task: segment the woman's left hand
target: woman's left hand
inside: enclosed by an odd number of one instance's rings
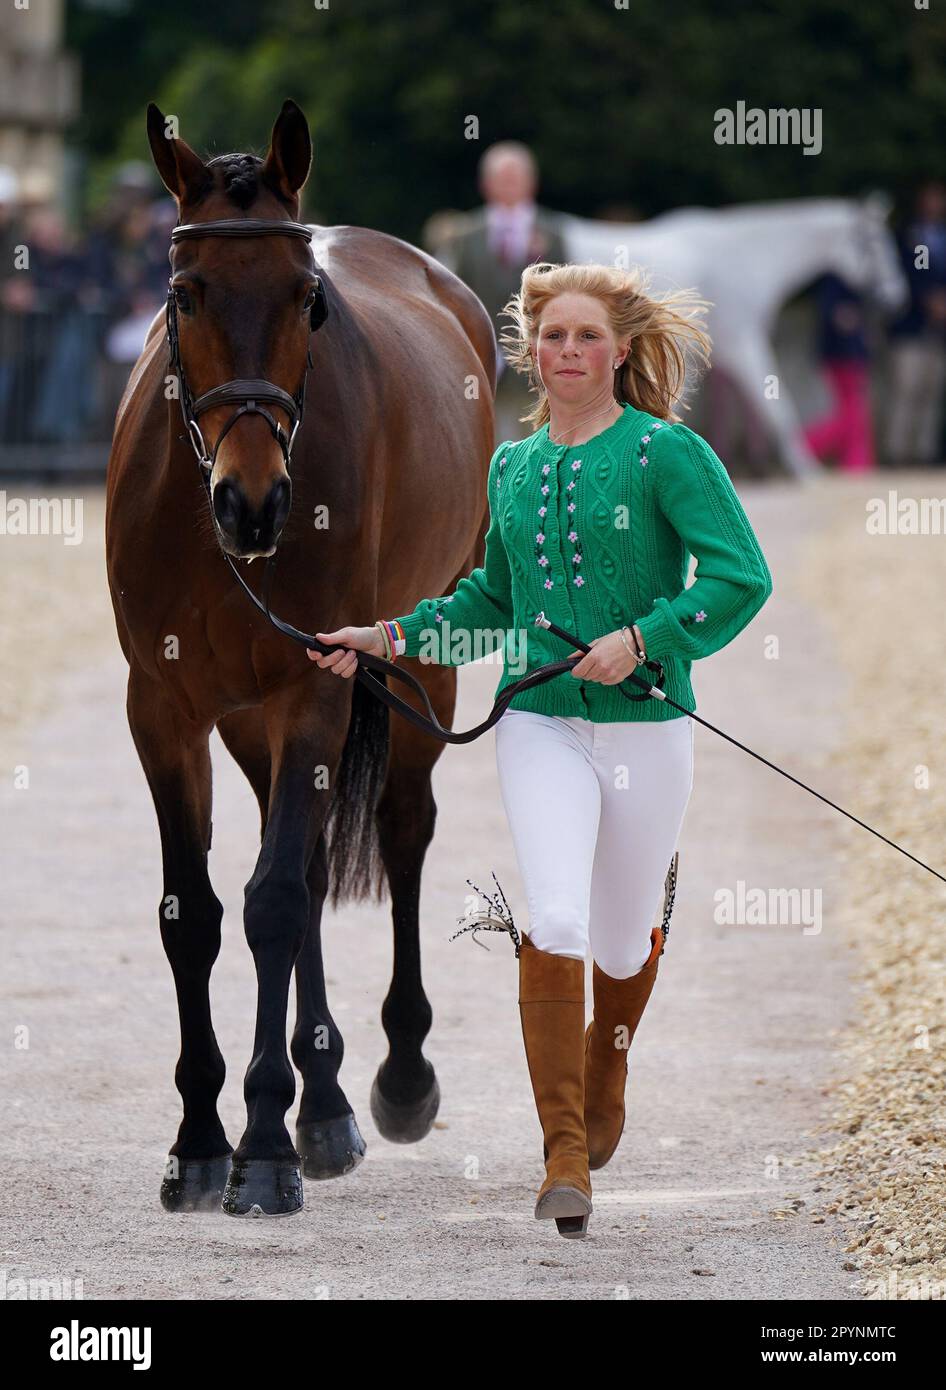
[[[591,651],[583,654],[575,648],[568,656],[582,655],[583,659],[572,668],[571,675],[577,679],[596,681],[606,685],[617,685],[636,669],[637,662],[626,648],[619,632],[616,631],[590,641]]]

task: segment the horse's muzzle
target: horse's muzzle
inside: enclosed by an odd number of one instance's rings
[[[233,555],[244,558],[272,553],[288,518],[291,502],[291,482],[285,475],[274,483],[259,506],[252,506],[238,481],[230,477],[223,477],[213,486],[212,499],[214,516],[226,549]]]

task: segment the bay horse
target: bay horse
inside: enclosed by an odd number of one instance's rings
[[[272,556],[272,608],[293,623],[324,631],[410,610],[421,597],[449,592],[483,558],[497,360],[494,326],[476,295],[431,256],[398,238],[360,226],[300,226],[298,198],[313,162],[309,126],[299,106],[287,99],[274,123],[267,155],[224,154],[203,162],[150,103],[146,128],[155,166],[178,206],[167,311],[155,318],[118,409],[108,469],[106,516],[107,574],[120,644],[128,662],[127,717],[158,817],[163,865],[159,926],[177,994],[182,1046],[174,1076],[184,1111],[161,1187],[161,1204],[173,1211],[221,1209],[232,1215],[288,1215],[303,1207],[303,1178],[335,1178],[357,1166],[366,1147],[338,1077],[344,1042],[327,1002],[321,944],[322,905],[390,896],[394,939],[392,979],[380,1013],[390,1047],[371,1088],[371,1113],[383,1137],[414,1142],[430,1131],[440,1101],[436,1076],[422,1049],[433,1015],[422,984],[419,912],[422,867],[437,817],[430,776],[444,744],[389,713],[359,682],[339,681],[264,621],[226,564]],[[245,890],[244,923],[258,983],[255,1041],[245,1078],[246,1128],[234,1151],[216,1111],[226,1071],[211,1020],[208,980],[220,947],[222,908],[208,877],[212,798],[210,735],[214,727],[253,787],[261,813],[261,850]],[[438,720],[449,728],[455,711],[456,668],[426,664],[421,673]],[[289,1051],[303,1082],[294,1143],[285,1122],[296,1088],[285,1040],[292,971],[297,1012]],[[200,404],[199,420],[182,421],[181,401]]]

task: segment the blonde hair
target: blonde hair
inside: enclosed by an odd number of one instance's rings
[[[550,419],[548,396],[538,374],[533,348],[543,312],[554,297],[567,292],[589,294],[604,303],[611,328],[618,340],[631,339],[630,349],[622,365],[614,371],[614,398],[670,422],[681,420],[674,407],[690,408],[681,400],[687,384],[688,364],[706,369],[712,342],[701,322],[711,302],[698,297],[693,290],[675,290],[658,297],[649,294],[650,275],[640,266],[625,270],[598,264],[557,265],[542,261],[524,268],[520,288],[508,301],[501,312],[514,322],[502,331],[498,339],[512,368],[529,376],[530,388],[539,396],[534,408],[520,420],[538,430]]]

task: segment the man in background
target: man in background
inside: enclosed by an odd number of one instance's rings
[[[463,216],[458,230],[434,252],[478,295],[489,313],[497,335],[508,322],[500,317],[504,305],[519,286],[524,266],[538,261],[564,262],[566,253],[557,215],[535,203],[539,171],[529,147],[517,141],[501,141],[487,148],[478,164],[478,184],[485,205]],[[532,403],[526,378],[508,367],[500,349],[496,407],[496,443],[524,437],[526,430],[519,418]]]
[[[894,467],[925,467],[940,461],[944,398],[946,390],[946,184],[939,180],[928,180],[917,191],[913,218],[908,222],[900,238],[901,257],[910,288],[909,307],[888,329],[890,384],[890,396],[885,435],[887,462]],[[921,247],[928,249],[928,265],[919,267],[915,264]]]

